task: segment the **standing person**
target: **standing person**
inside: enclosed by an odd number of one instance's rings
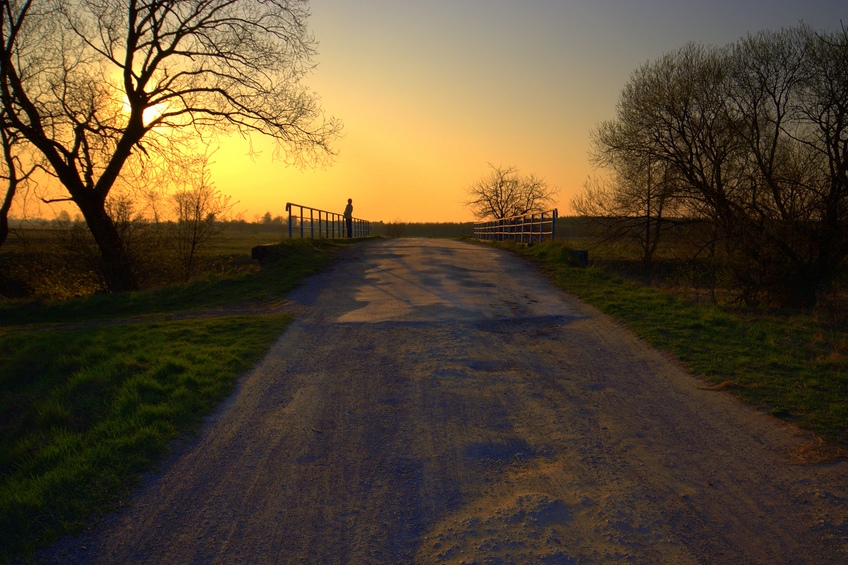
[[[352,200],[350,197],[347,202],[347,205],[344,211],[344,215],[347,231],[347,237],[352,239],[352,213],[353,211]]]

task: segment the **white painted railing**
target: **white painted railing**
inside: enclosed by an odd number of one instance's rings
[[[554,239],[556,222],[558,215],[557,209],[500,219],[474,223],[474,238],[482,240],[513,241],[523,244],[532,244]]]
[[[304,238],[319,238],[332,239],[343,238],[348,236],[344,215],[293,203],[287,203],[289,238],[297,237]],[[370,237],[370,221],[354,218],[351,222],[351,237]]]

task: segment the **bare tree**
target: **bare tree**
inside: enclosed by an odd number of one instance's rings
[[[200,254],[208,242],[223,230],[231,210],[230,197],[222,194],[214,187],[208,167],[208,156],[202,154],[187,163],[185,181],[187,186],[173,195],[173,210],[176,217],[172,227],[174,231],[172,241],[181,267],[184,280],[189,280],[196,270]]]
[[[754,302],[765,296],[791,306],[812,306],[818,294],[841,271],[848,253],[848,69],[848,32],[833,34],[815,33],[803,24],[797,28],[757,34],[722,48],[688,45],[638,69],[625,87],[619,101],[616,118],[599,126],[593,139],[599,163],[616,171],[639,162],[661,163],[674,176],[679,188],[675,195],[691,213],[705,214],[713,225],[744,301]]]
[[[477,182],[467,189],[468,199],[465,204],[470,208],[476,217],[502,219],[534,212],[544,211],[547,206],[551,205],[558,190],[548,186],[547,182],[533,175],[522,176],[516,167],[507,167],[490,165],[491,173]]]
[[[796,283],[794,301],[810,303],[815,301],[817,291],[840,274],[840,270],[846,267],[845,260],[848,255],[848,30],[844,26],[840,32],[828,35],[804,32],[805,61],[797,109],[809,137],[805,136],[798,148],[803,160],[796,161],[789,175],[801,181],[803,199],[814,203],[813,207],[806,205],[805,209],[810,211],[801,222],[810,222],[814,228],[806,244],[811,253],[806,257]]]
[[[0,180],[5,181],[5,194],[0,205],[0,246],[6,241],[10,231],[9,220],[8,216],[15,198],[21,187],[27,185],[31,176],[38,166],[34,164],[24,164],[21,158],[24,142],[20,135],[13,129],[8,127],[4,111],[0,111],[0,148],[2,148],[2,160],[0,160]]]
[[[195,1],[169,0],[56,0],[46,3],[29,0],[0,1],[0,99],[10,125],[43,155],[49,169],[67,192],[56,199],[73,201],[78,206],[101,252],[111,291],[136,289],[133,271],[113,221],[106,212],[105,201],[131,156],[141,154],[150,159],[161,158],[187,137],[234,131],[243,135],[262,134],[277,141],[278,155],[292,162],[316,161],[333,155],[330,144],[340,129],[338,121],[323,119],[316,96],[302,85],[302,79],[311,69],[316,43],[307,28],[308,2],[304,0],[217,0]]]
[[[601,242],[618,241],[633,241],[638,245],[644,266],[651,267],[659,244],[665,233],[680,223],[681,200],[677,198],[679,183],[669,168],[660,162],[652,162],[650,157],[643,162],[622,160],[610,164],[616,169],[614,177],[607,182],[590,178],[584,185],[584,190],[570,202],[575,212],[590,219],[597,229],[595,233]]]
[[[406,230],[407,224],[399,219],[397,219],[392,222],[387,223],[383,225],[385,235],[391,238],[398,238],[402,237]]]

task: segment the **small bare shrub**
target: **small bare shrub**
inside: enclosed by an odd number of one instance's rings
[[[405,232],[407,227],[406,223],[399,220],[394,221],[389,223],[384,224],[384,233],[389,237],[394,238],[398,238],[402,237]]]

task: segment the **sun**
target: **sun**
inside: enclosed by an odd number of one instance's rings
[[[153,121],[160,117],[165,112],[167,104],[161,103],[145,109],[143,115],[143,121],[145,126],[147,126]],[[125,94],[123,100],[123,111],[128,116],[131,111],[131,105]]]

